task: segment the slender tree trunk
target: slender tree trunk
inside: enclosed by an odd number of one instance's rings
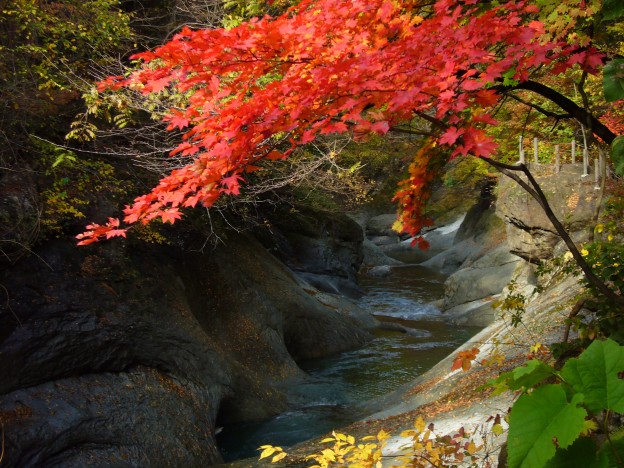
[[[535,199],[553,225],[558,234],[563,240],[577,263],[583,272],[588,282],[594,287],[611,302],[618,305],[624,309],[624,297],[618,294],[607,286],[601,279],[597,277],[582,255],[562,224],[554,213],[539,185],[529,170],[524,164],[512,165],[501,163],[485,157],[479,157],[484,161],[515,181],[528,193]],[[528,182],[519,177],[515,172],[520,172],[526,175]]]

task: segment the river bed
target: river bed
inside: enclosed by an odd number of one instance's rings
[[[217,437],[220,449],[226,461],[256,456],[258,446],[266,444],[288,446],[320,435],[351,423],[365,416],[358,408],[363,403],[394,390],[425,372],[478,332],[480,328],[450,326],[443,320],[439,311],[428,303],[442,297],[444,276],[419,266],[401,266],[392,269],[391,275],[381,278],[363,276],[360,282],[367,294],[358,301],[359,305],[382,320],[398,322],[410,329],[410,333],[382,330],[377,331],[375,339],[363,348],[331,357],[300,362],[300,367],[310,375],[311,379],[296,387],[295,409],[264,422],[240,424],[225,427]]]

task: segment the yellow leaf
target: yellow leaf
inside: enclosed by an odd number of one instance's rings
[[[542,344],[538,342],[529,348],[531,353],[536,353],[541,349],[542,345]]]
[[[333,461],[335,461],[335,455],[332,449],[326,449],[321,452],[323,456],[326,460]]]
[[[418,431],[419,432],[423,432],[426,426],[426,424],[424,420],[421,416],[419,416],[416,421],[414,426]]]
[[[337,439],[331,438],[326,438],[321,441],[321,443],[323,443],[332,442],[336,440]]]
[[[352,445],[355,444],[355,440],[354,437],[349,435],[346,440],[347,442],[348,443]]]
[[[584,423],[584,427],[582,433],[581,431],[581,436],[587,436],[591,434],[591,432],[592,432],[598,428],[598,426],[595,421],[591,420],[585,420]]]
[[[275,463],[281,460],[287,456],[287,453],[285,452],[281,452],[273,457],[271,461],[271,463]]]
[[[403,230],[403,224],[400,220],[396,220],[393,224],[391,228],[396,232],[397,232],[401,233]]]
[[[492,433],[496,435],[496,436],[500,436],[503,432],[504,430],[502,425],[500,424],[494,424],[492,427]]]
[[[389,433],[385,432],[383,429],[379,431],[377,435],[377,440],[382,441],[387,439],[390,437]]]
[[[276,447],[275,447],[270,446],[265,449],[264,449],[260,455],[259,459],[262,459],[270,456],[277,451],[278,451]]]

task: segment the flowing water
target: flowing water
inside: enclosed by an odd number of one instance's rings
[[[363,277],[360,283],[368,294],[358,301],[360,306],[383,320],[396,322],[410,328],[410,333],[380,330],[373,341],[363,348],[331,357],[301,362],[300,366],[313,378],[296,387],[295,409],[266,422],[228,426],[218,435],[219,446],[226,461],[256,456],[258,446],[266,444],[288,446],[344,426],[364,416],[357,411],[358,404],[390,392],[419,376],[453,351],[477,332],[478,328],[450,326],[443,321],[438,310],[427,303],[442,297],[445,277],[420,266],[403,266],[392,269],[391,275],[383,278]]]

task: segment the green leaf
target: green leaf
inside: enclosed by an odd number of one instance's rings
[[[557,450],[555,457],[545,465],[549,468],[571,468],[578,467],[606,468],[608,465],[608,457],[603,453],[598,454],[597,448],[595,443],[590,437],[581,437],[574,442],[571,446],[566,449]]]
[[[624,3],[620,0],[603,0],[602,12],[604,20],[612,20],[620,18],[624,16]]]
[[[624,59],[614,59],[605,66],[603,70],[603,86],[605,98],[608,102],[616,101],[624,98]]]
[[[611,148],[611,156],[614,166],[616,174],[620,176],[624,175],[624,136],[617,136],[613,142]]]
[[[545,379],[554,374],[554,369],[541,361],[537,360],[530,360],[524,366],[515,368],[511,371],[502,374],[496,379],[488,383],[495,388],[494,395],[499,394],[507,390],[514,390],[532,388]]]
[[[594,341],[578,358],[569,360],[561,371],[561,375],[572,387],[576,392],[584,394],[584,402],[589,410],[596,413],[604,409],[608,409],[620,413],[624,412],[624,381],[618,377],[618,373],[624,370],[624,348],[611,339],[603,341]]]
[[[582,399],[582,395],[575,395],[572,402],[568,402],[564,391],[561,385],[546,385],[538,388],[530,394],[523,395],[516,401],[509,415],[508,458],[510,468],[523,467],[529,468],[542,466],[555,455],[555,439],[559,447],[565,448],[571,445],[578,437],[584,427],[584,421],[587,414],[585,409],[578,406]]]
[[[606,456],[608,459],[608,467],[621,467],[624,459],[624,428],[615,432],[610,435],[610,440],[604,441],[600,448],[599,452],[601,456]]]

